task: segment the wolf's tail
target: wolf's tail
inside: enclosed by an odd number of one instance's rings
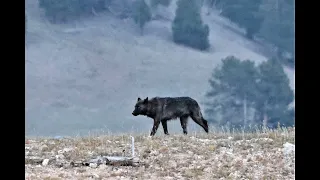
[[[200,109],[199,107],[199,114],[201,118],[202,122],[204,126],[205,127],[203,127],[207,134],[209,132],[208,123],[208,121],[204,119]]]
[[[209,131],[207,119],[206,121],[202,116],[202,121],[205,126],[204,129],[206,132],[207,134]]]

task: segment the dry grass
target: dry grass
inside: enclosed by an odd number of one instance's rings
[[[181,134],[175,134],[168,136],[160,134],[151,138],[145,134],[134,134],[135,140],[136,155],[143,164],[137,167],[123,166],[113,166],[101,165],[97,167],[69,167],[66,162],[71,162],[82,161],[100,155],[120,155],[131,156],[130,143],[130,135],[108,136],[97,136],[55,139],[44,138],[26,139],[26,179],[128,179],[294,179],[295,172],[294,167],[295,159],[293,154],[286,155],[282,152],[284,143],[295,143],[295,132],[294,128],[285,128],[281,129],[260,131],[249,133],[224,132],[218,131],[207,134],[203,133],[199,133],[185,136]],[[49,165],[45,166],[41,165],[41,161],[32,161],[30,157],[41,159],[50,159]],[[62,166],[57,168],[57,162],[64,162]]]

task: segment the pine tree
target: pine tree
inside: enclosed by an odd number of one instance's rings
[[[151,11],[149,7],[144,0],[137,0],[134,5],[134,9],[133,18],[135,22],[135,23],[139,25],[141,36],[143,33],[144,27],[147,22],[151,21],[151,17],[152,17]]]
[[[277,46],[278,57],[281,57],[287,65],[294,66],[294,58],[283,57],[282,53],[287,52],[294,56],[294,40],[295,36],[294,27],[294,0],[289,1],[279,0],[269,0],[265,2],[264,0],[259,13],[263,15],[264,19],[261,25],[258,35],[269,42]]]
[[[210,97],[220,97],[215,100],[214,103],[218,103],[223,113],[222,112],[223,121],[231,121],[230,123],[236,125],[247,126],[248,114],[248,108],[252,106],[255,99],[256,94],[255,89],[256,91],[255,81],[258,75],[257,70],[253,62],[248,60],[242,61],[232,56],[222,59],[222,67],[216,68],[210,80],[211,90],[207,95]],[[213,112],[218,109],[212,110],[213,103],[207,112]]]
[[[217,3],[222,4],[223,4],[223,9],[221,15],[226,17],[230,19],[232,21],[243,27],[247,30],[246,34],[248,38],[252,39],[254,35],[255,34],[259,31],[261,23],[263,19],[263,17],[258,12],[262,0],[254,0],[256,1],[248,0],[230,0],[226,1],[220,1]]]
[[[293,113],[288,110],[288,105],[293,102],[294,96],[293,91],[289,85],[289,80],[284,70],[278,59],[273,58],[259,65],[259,80],[257,84],[259,91],[259,95],[256,100],[256,109],[258,114],[257,121],[263,120],[263,126],[271,126],[273,127],[279,122],[286,125],[294,125],[293,117],[294,113]]]
[[[209,81],[211,88],[207,95],[210,100],[206,112],[209,116],[219,120],[210,120],[220,125],[225,125],[229,123],[230,125],[247,127],[249,125],[262,125],[272,127],[276,127],[277,123],[286,126],[290,126],[294,124],[294,110],[288,109],[288,105],[293,101],[294,96],[289,84],[289,80],[284,71],[282,66],[279,62],[279,60],[273,59],[264,62],[257,67],[256,67],[252,61],[248,60],[241,61],[233,56],[230,56],[222,60],[222,66],[214,69],[212,77]],[[249,118],[249,114],[252,116]]]
[[[206,49],[210,46],[208,38],[209,34],[209,29],[208,25],[204,25],[202,21],[200,12],[200,8],[199,4],[195,1],[191,0],[178,0],[177,5],[176,15],[172,24],[173,41],[178,44],[183,44],[190,47],[202,50]]]

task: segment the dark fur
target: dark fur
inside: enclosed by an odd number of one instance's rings
[[[168,120],[180,118],[180,122],[183,129],[183,133],[187,135],[187,122],[189,116],[208,133],[208,126],[207,121],[203,118],[200,107],[197,102],[197,101],[189,97],[156,97],[149,100],[148,101],[148,97],[143,100],[139,98],[136,103],[134,111],[131,113],[135,116],[142,115],[152,118],[154,121],[153,127],[150,136],[154,136],[161,121],[165,134],[169,135],[167,127],[167,122]]]

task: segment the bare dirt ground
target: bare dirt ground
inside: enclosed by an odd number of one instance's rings
[[[103,130],[115,132],[140,131],[145,131],[151,128],[151,121],[141,117],[132,117],[131,113],[135,102],[138,96],[144,97],[161,96],[190,96],[198,100],[203,107],[204,95],[207,91],[209,86],[208,81],[214,68],[219,64],[221,59],[229,55],[233,55],[243,59],[249,59],[259,62],[266,60],[266,58],[254,50],[255,44],[222,26],[223,19],[214,13],[203,18],[210,28],[210,41],[212,48],[207,52],[200,52],[186,47],[175,45],[171,40],[171,21],[151,21],[146,27],[144,36],[140,36],[137,28],[130,19],[118,19],[107,13],[102,13],[97,16],[85,18],[68,24],[50,24],[44,17],[35,0],[26,1],[26,11],[28,18],[28,28],[26,38],[26,131],[27,135],[40,135],[44,136],[86,134],[88,131]],[[294,88],[294,70],[286,69],[292,87]],[[170,19],[174,16],[175,2],[173,2],[167,14]],[[172,131],[180,130],[180,126],[172,126]],[[191,123],[191,127],[195,130],[199,128]],[[219,17],[219,23],[216,22]]]
[[[49,138],[26,139],[25,150],[25,179],[35,180],[40,179],[50,180],[67,179],[75,179],[79,180],[86,179],[140,179],[164,179],[168,180],[179,179],[199,179],[203,180],[210,179],[232,179],[236,180],[243,179],[250,179],[254,180],[267,179],[287,180],[294,179],[295,173],[295,161],[294,128],[287,129],[267,130],[265,132],[243,133],[236,133],[228,131],[224,132],[213,132],[209,134],[199,133],[193,133],[189,135],[174,134],[169,136],[159,135],[152,138],[145,134],[127,134],[115,136],[111,135],[105,136],[95,136],[80,138],[49,139]],[[74,163],[102,155],[131,156],[130,145],[130,135],[135,136],[135,156],[139,161],[139,165],[134,167],[130,166],[115,166],[102,164],[98,165],[93,163],[88,166],[74,167]]]

